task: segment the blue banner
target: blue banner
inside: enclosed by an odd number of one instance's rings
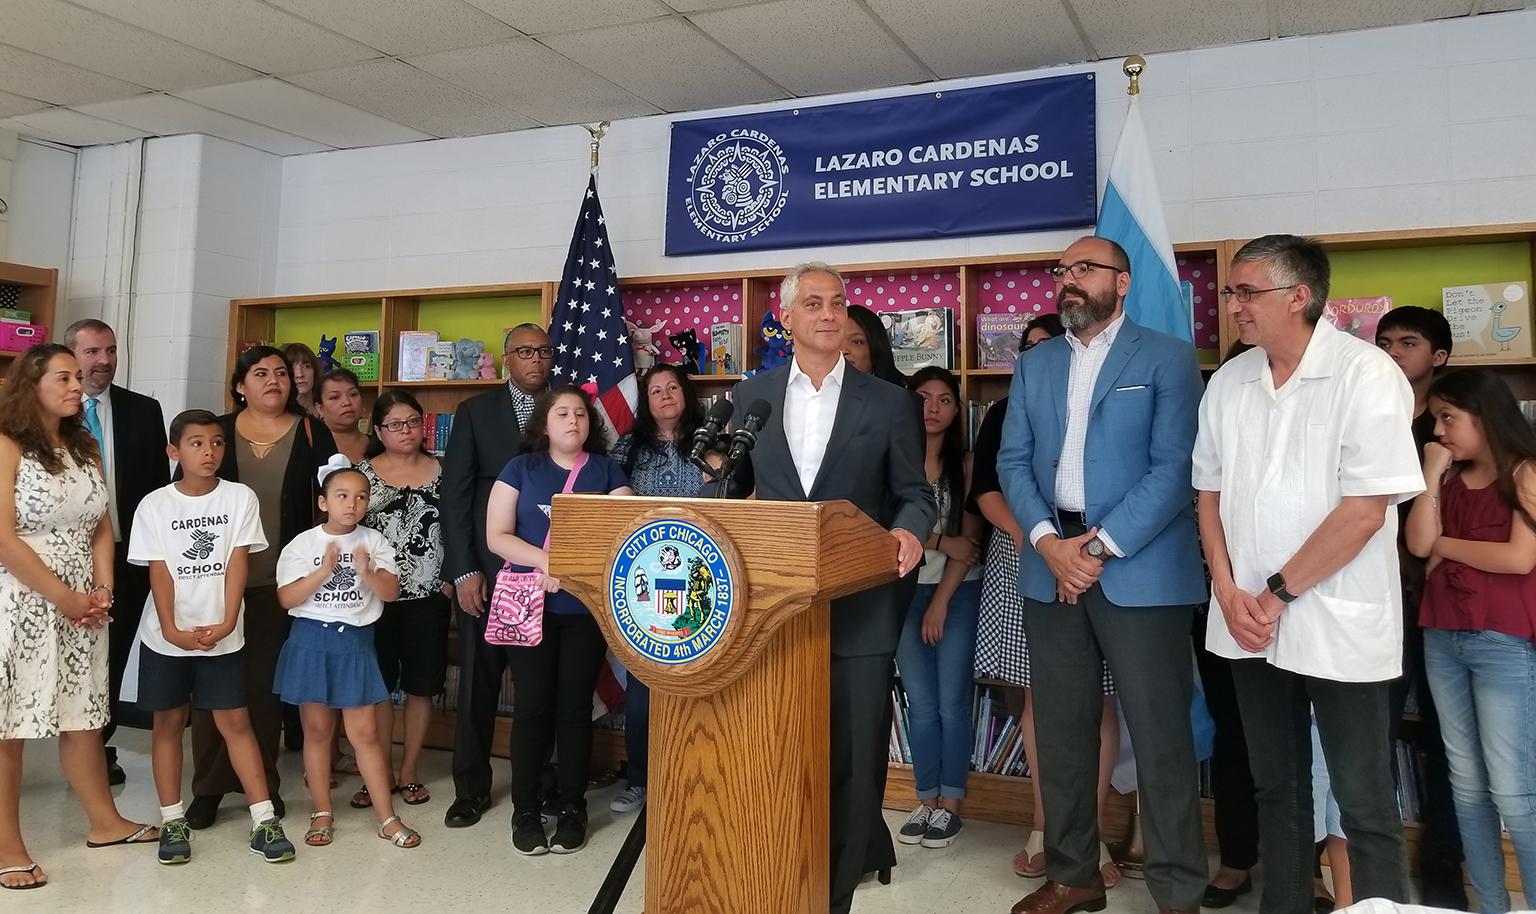
[[[1076,74],[1007,84],[746,115],[673,122],[671,135],[665,253],[675,255],[1013,232],[1091,225],[1096,217],[1095,91],[1092,74]]]

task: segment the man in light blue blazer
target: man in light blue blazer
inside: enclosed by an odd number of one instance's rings
[[[1033,548],[1022,550],[1019,583],[1030,655],[1042,797],[1046,811],[1047,882],[1015,905],[1014,914],[1066,914],[1103,909],[1094,773],[1098,766],[1102,663],[1112,672],[1135,751],[1147,852],[1145,874],[1160,910],[1197,912],[1206,883],[1190,707],[1194,690],[1190,638],[1194,606],[1207,598],[1193,511],[1191,464],[1202,385],[1192,344],[1138,326],[1125,316],[1122,304],[1133,280],[1125,251],[1112,241],[1090,235],[1069,246],[1054,269],[1058,310],[1068,333],[1024,352],[1016,365],[997,465],[1003,494]]]

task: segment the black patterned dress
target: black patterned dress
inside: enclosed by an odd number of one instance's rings
[[[0,566],[0,739],[35,739],[56,736],[59,732],[98,729],[109,719],[107,630],[75,627],[59,609]],[[64,470],[55,476],[31,456],[20,459],[15,486],[15,532],[65,585],[83,593],[93,586],[92,538],[108,504],[108,492],[100,471],[94,466],[80,467],[63,451]]]
[[[369,502],[363,524],[378,530],[396,547],[400,586],[399,600],[419,599],[440,593],[443,558],[442,521],[439,513],[441,472],[425,485],[416,487],[395,487],[380,478],[368,459],[357,466],[367,479],[370,487]]]

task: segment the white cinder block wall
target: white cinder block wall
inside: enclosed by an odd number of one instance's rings
[[[1270,231],[1327,232],[1536,221],[1536,100],[1527,76],[1536,65],[1535,11],[1152,56],[1144,84],[1144,105],[1171,234],[1176,241],[1245,237]],[[587,138],[578,126],[279,158],[213,139],[187,137],[147,142],[139,291],[142,302],[134,312],[134,385],[164,391],[168,416],[182,403],[217,408],[222,402],[228,297],[293,294],[557,279],[587,176]],[[1001,254],[1055,249],[1079,233],[1072,231],[675,258],[663,256],[668,117],[618,121],[603,145],[602,195],[621,276],[785,266],[812,255],[839,263]],[[113,247],[90,240],[112,226],[110,183],[124,146],[83,153],[76,217],[76,266],[91,277],[109,275]],[[1089,69],[1098,74],[1098,148],[1101,185],[1126,111],[1125,79],[1115,62],[922,86],[925,91]],[[109,303],[110,284],[72,275],[70,304],[78,310]],[[827,101],[920,91],[909,88],[836,97]]]

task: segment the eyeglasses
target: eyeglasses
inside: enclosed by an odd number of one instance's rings
[[[1128,272],[1115,266],[1084,260],[1069,265],[1059,264],[1051,267],[1046,270],[1055,280],[1060,281],[1069,273],[1075,278],[1082,278],[1087,276],[1092,269],[1102,269],[1111,271],[1115,273]]]
[[[1229,287],[1223,288],[1219,293],[1220,299],[1223,305],[1227,304],[1233,297],[1240,303],[1246,304],[1251,301],[1254,296],[1269,292],[1295,289],[1297,284],[1263,289],[1253,289],[1243,288],[1233,289]]]
[[[546,359],[554,358],[556,349],[552,346],[535,347],[521,346],[508,350],[505,354],[515,354],[518,358],[529,360],[536,357]]]
[[[382,423],[381,427],[393,433],[398,433],[408,429],[416,429],[422,427],[423,423],[422,417],[418,416],[407,419],[391,421],[391,422]]]

